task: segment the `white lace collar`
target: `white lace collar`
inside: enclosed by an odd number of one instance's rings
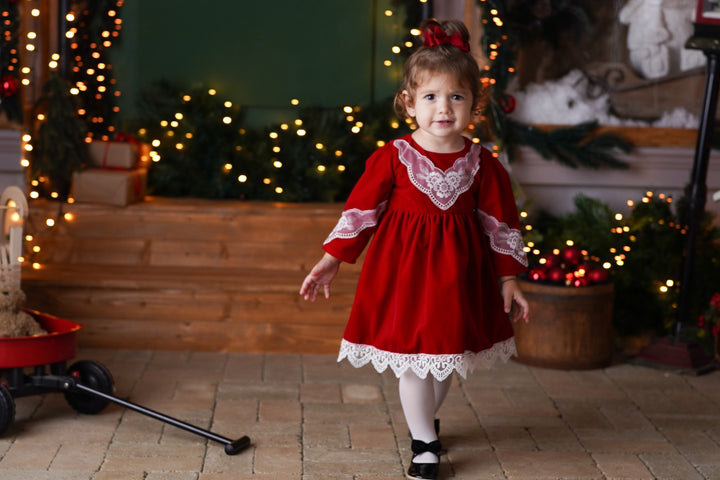
[[[472,144],[468,153],[464,156],[458,158],[450,168],[444,171],[435,166],[432,161],[410,145],[406,140],[398,139],[393,142],[398,151],[400,161],[406,166],[409,177],[414,186],[427,195],[436,206],[443,210],[449,209],[455,202],[460,195],[469,189],[480,166],[480,145]]]

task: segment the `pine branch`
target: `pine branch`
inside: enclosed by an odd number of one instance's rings
[[[504,143],[509,146],[525,145],[535,149],[544,159],[555,160],[562,164],[572,168],[584,167],[596,169],[603,167],[627,168],[627,163],[617,158],[614,153],[619,151],[627,153],[633,149],[632,144],[620,136],[612,133],[605,133],[595,136],[591,136],[598,126],[597,122],[585,122],[574,126],[558,128],[550,131],[545,131],[535,127],[506,118],[502,122],[505,130],[502,134],[505,139]],[[510,147],[509,154],[511,161],[515,158]]]

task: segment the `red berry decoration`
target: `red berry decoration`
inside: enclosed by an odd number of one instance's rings
[[[19,84],[18,79],[9,75],[5,75],[0,80],[0,94],[4,97],[9,97],[17,93],[19,88]]]
[[[561,258],[564,263],[572,265],[578,265],[582,259],[581,249],[575,246],[567,246],[561,250],[560,255]]]

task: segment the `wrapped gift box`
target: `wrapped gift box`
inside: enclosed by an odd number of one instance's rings
[[[93,141],[88,146],[91,163],[93,167],[131,169],[143,166],[149,161],[149,146],[144,144],[137,143],[110,141],[111,142]]]
[[[137,202],[143,199],[146,191],[147,173],[147,168],[138,168],[129,170],[90,168],[73,174],[72,187],[72,197],[79,202],[99,203],[120,206],[126,205]]]

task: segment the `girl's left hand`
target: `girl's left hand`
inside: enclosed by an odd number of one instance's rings
[[[504,309],[507,314],[510,314],[513,309],[513,303],[516,307],[512,316],[512,320],[515,322],[522,318],[527,324],[529,321],[529,305],[523,294],[519,287],[518,283],[514,277],[505,277],[501,279],[501,291],[504,303]]]

